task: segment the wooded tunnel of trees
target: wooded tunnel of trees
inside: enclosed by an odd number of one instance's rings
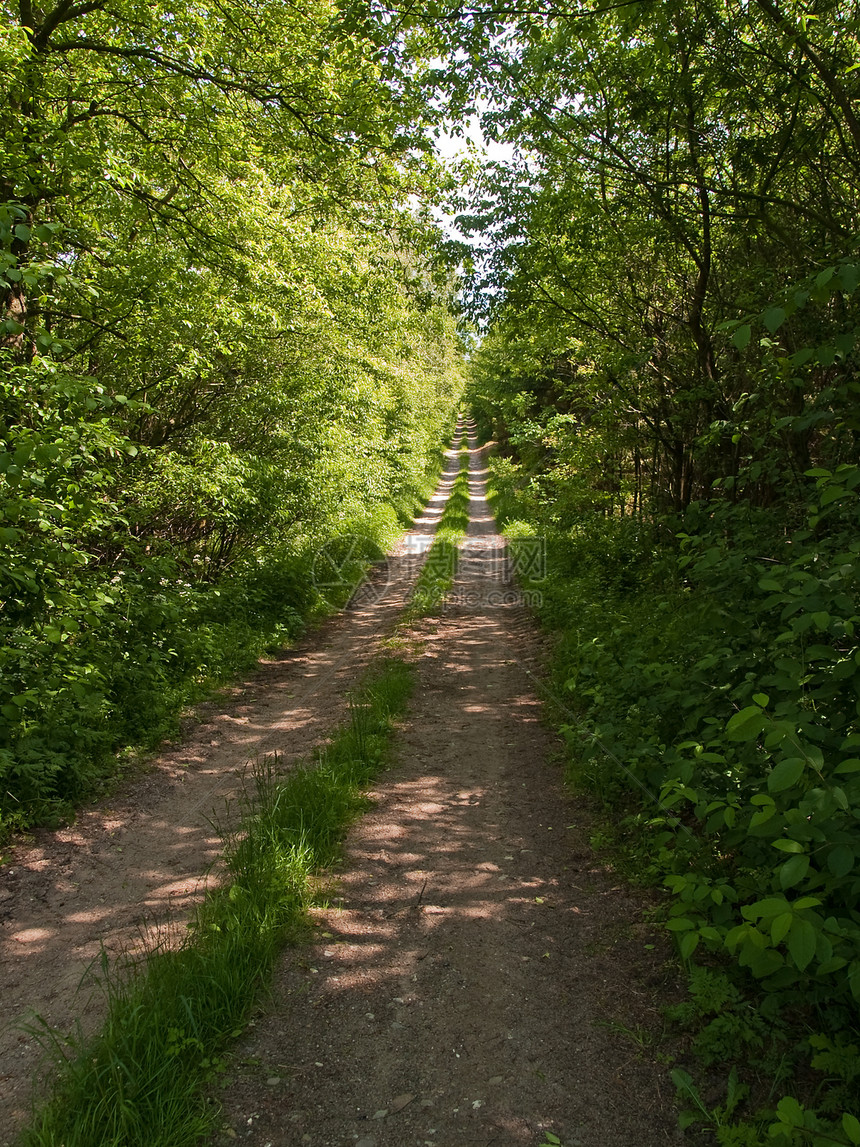
[[[4,308],[2,498],[3,647],[0,692],[0,806],[11,823],[87,791],[118,745],[157,736],[196,680],[215,678],[296,632],[314,602],[311,556],[328,539],[359,534],[372,558],[392,542],[423,498],[462,383],[462,350],[452,309],[452,277],[425,205],[443,181],[427,141],[428,99],[396,38],[368,14],[323,4],[155,4],[60,3],[50,12],[4,6],[2,208]]]
[[[673,894],[669,921],[683,955],[734,960],[778,1002],[771,1018],[721,1038],[796,1064],[803,1056],[780,1041],[779,1009],[803,1008],[837,1097],[818,1114],[781,1107],[784,1142],[860,1142],[856,1105],[857,1052],[847,1053],[860,997],[860,645],[858,641],[860,66],[857,6],[844,0],[677,0],[543,5],[236,0],[145,4],[130,0],[62,0],[46,10],[2,2],[0,476],[0,812],[4,832],[64,815],[115,771],[118,751],[163,737],[181,704],[295,634],[323,604],[309,571],[323,543],[370,561],[390,545],[431,490],[456,408],[465,401],[497,448],[492,463],[495,512],[512,541],[540,534],[549,547],[541,620],[559,634],[553,672],[576,717],[565,724],[575,782],[616,811],[616,841]],[[433,141],[478,119],[495,157],[443,162]]]

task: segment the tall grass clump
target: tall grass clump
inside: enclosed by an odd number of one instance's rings
[[[470,492],[469,487],[469,449],[464,445],[459,452],[460,468],[438,524],[434,539],[413,590],[408,616],[415,617],[434,612],[451,588],[456,571],[459,542],[466,533],[469,523]]]
[[[50,1040],[61,1061],[52,1095],[22,1137],[21,1147],[189,1147],[211,1131],[217,1111],[206,1099],[203,1086],[221,1067],[227,1044],[241,1032],[258,991],[267,980],[277,951],[291,938],[296,938],[314,897],[315,878],[338,858],[347,828],[366,803],[362,790],[385,762],[395,719],[404,711],[412,686],[411,667],[394,658],[385,660],[351,701],[349,722],[315,758],[282,778],[275,758],[254,766],[242,802],[240,825],[225,833],[226,882],[206,898],[185,940],[175,950],[164,946],[148,954],[138,967],[115,972],[102,957],[103,983],[110,1004],[102,1031],[92,1039]]]

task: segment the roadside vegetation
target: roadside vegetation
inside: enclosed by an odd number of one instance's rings
[[[550,705],[569,747],[569,783],[590,794],[606,816],[595,840],[631,878],[664,886],[668,895],[665,917],[690,975],[690,1000],[669,1016],[689,1033],[700,1072],[673,1072],[686,1124],[703,1123],[725,1144],[854,1142],[858,1082],[857,963],[860,944],[856,914],[856,697],[825,671],[842,659],[823,651],[819,634],[791,626],[810,612],[836,611],[827,586],[816,585],[820,550],[795,549],[780,568],[762,557],[762,535],[749,534],[745,553],[704,555],[695,564],[634,522],[585,521],[567,532],[554,526],[517,483],[508,460],[497,458],[494,506],[514,549],[535,532],[547,538],[547,578],[524,585],[541,593],[541,621],[558,633]],[[806,595],[775,589],[776,574]],[[723,1093],[714,1099],[713,1073],[724,1072]],[[831,593],[845,593],[838,577],[831,576]],[[842,570],[854,557],[849,547],[838,561]]]
[[[21,1138],[22,1147],[182,1147],[196,1144],[213,1128],[219,1109],[206,1100],[206,1086],[224,1067],[222,1054],[241,1032],[285,942],[301,937],[308,909],[325,893],[326,875],[337,860],[348,824],[366,807],[365,788],[387,760],[391,731],[406,706],[412,687],[412,671],[406,663],[392,657],[377,663],[350,702],[350,720],[312,760],[283,775],[277,758],[267,758],[249,770],[239,823],[225,829],[224,881],[199,910],[185,941],[147,954],[141,964],[118,969],[103,961],[103,985],[109,999],[108,1017],[101,1032],[91,1040],[60,1042],[51,1031],[42,1039],[55,1050],[59,1069],[51,1099]]]
[[[690,999],[672,1015],[688,1032],[699,1066],[673,1072],[685,1125],[705,1130],[720,1144],[860,1144],[860,825],[860,616],[860,455],[858,451],[858,148],[855,47],[848,47],[849,7],[831,4],[807,19],[798,4],[744,6],[624,5],[583,20],[523,18],[495,44],[495,82],[475,57],[474,68],[498,94],[486,122],[520,150],[486,171],[474,224],[495,237],[481,272],[495,292],[481,301],[487,326],[470,391],[475,416],[499,448],[491,464],[496,513],[511,538],[541,535],[548,546],[541,619],[558,634],[553,668],[558,720],[569,743],[571,781],[606,809],[601,838],[630,870],[666,888],[666,923],[690,972]]]
[[[123,746],[155,743],[168,733],[182,704],[290,639],[324,604],[314,584],[314,554],[363,562],[381,556],[429,493],[462,380],[462,349],[452,306],[453,276],[426,208],[445,180],[423,140],[432,115],[416,83],[393,60],[383,68],[379,32],[324,2],[294,10],[274,0],[258,5],[96,3],[47,7],[0,3],[0,56],[4,77],[0,113],[0,838],[34,823],[54,823],[113,778]]]

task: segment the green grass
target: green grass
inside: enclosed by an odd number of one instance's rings
[[[460,451],[460,469],[439,521],[433,542],[414,588],[409,608],[406,612],[407,619],[426,615],[435,611],[451,588],[457,567],[458,543],[465,534],[469,524],[469,449],[463,446]]]
[[[176,949],[151,952],[138,969],[116,973],[103,958],[103,982],[109,997],[109,1016],[96,1038],[53,1045],[62,1058],[53,1094],[20,1139],[23,1147],[187,1147],[211,1131],[218,1111],[205,1099],[206,1084],[222,1066],[221,1058],[231,1041],[241,1033],[259,989],[267,982],[274,958],[286,941],[300,934],[321,873],[338,858],[347,827],[367,804],[362,789],[385,762],[394,720],[404,711],[412,686],[412,671],[402,660],[385,659],[351,702],[350,721],[316,759],[281,778],[276,760],[268,759],[252,770],[239,827],[225,834],[228,881],[205,900],[185,941]]]

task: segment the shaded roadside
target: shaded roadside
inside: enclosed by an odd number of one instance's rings
[[[482,454],[473,449],[471,524],[462,548],[459,574],[441,616],[418,624],[406,636],[421,644],[418,692],[400,739],[396,762],[374,790],[375,808],[353,830],[336,904],[315,914],[319,939],[307,950],[285,952],[268,1004],[241,1042],[223,1091],[224,1117],[217,1144],[240,1140],[258,1147],[349,1144],[367,1147],[465,1143],[538,1146],[550,1131],[567,1147],[648,1147],[679,1141],[671,1084],[648,1034],[660,1028],[661,993],[673,990],[674,962],[667,944],[642,923],[646,899],[596,862],[589,848],[586,818],[565,796],[552,757],[558,746],[541,722],[541,707],[531,685],[539,668],[539,638],[510,581],[502,547],[486,504]]]
[[[0,874],[0,954],[4,1011],[0,1036],[0,1143],[9,1144],[28,1115],[33,1086],[44,1060],[39,1042],[24,1029],[38,1016],[62,1037],[81,1023],[86,1031],[94,1029],[103,1017],[103,997],[88,971],[104,951],[110,959],[183,934],[185,921],[203,894],[223,847],[211,820],[237,794],[246,764],[255,758],[277,753],[283,769],[311,752],[344,716],[349,689],[358,681],[383,640],[394,630],[457,469],[456,452],[451,450],[440,486],[426,511],[387,562],[378,567],[349,607],[291,649],[271,660],[198,711],[199,721],[181,742],[171,746],[109,800],[83,812],[72,828],[36,834],[34,844],[19,844]]]

